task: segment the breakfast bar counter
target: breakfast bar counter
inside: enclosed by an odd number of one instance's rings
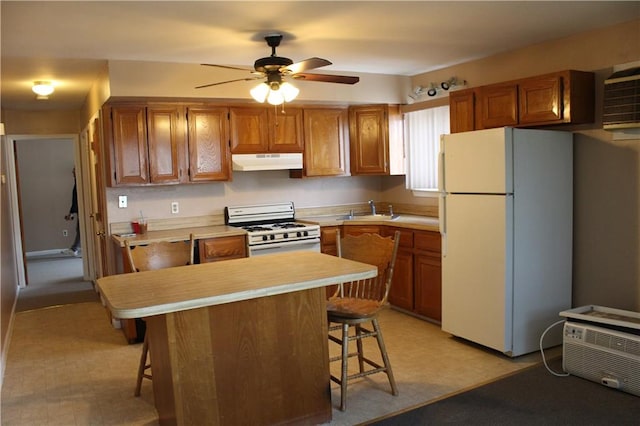
[[[279,424],[317,424],[331,421],[331,407],[325,298],[325,286],[374,276],[378,273],[374,266],[313,252],[292,252],[104,277],[98,280],[98,287],[114,317],[125,318],[142,317],[146,319],[152,367],[154,397],[160,424],[256,425]],[[136,375],[132,371],[132,385]]]

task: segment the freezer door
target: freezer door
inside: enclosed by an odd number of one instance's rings
[[[442,329],[451,334],[506,353],[511,352],[512,338],[512,290],[513,286],[512,259],[512,225],[513,197],[501,195],[447,195],[444,200],[446,204],[446,232],[444,237],[447,250],[442,259]]]
[[[441,150],[443,154],[443,164],[441,173],[444,192],[457,193],[479,193],[502,194],[513,192],[513,128],[497,128],[478,131],[460,133],[443,136],[441,143]]]

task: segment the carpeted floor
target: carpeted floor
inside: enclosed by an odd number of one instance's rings
[[[386,419],[368,424],[378,426],[429,425],[533,425],[640,425],[640,398],[631,394],[608,388],[602,385],[576,376],[560,377],[552,376],[543,365],[539,364],[523,371],[497,381]],[[548,363],[554,371],[561,372],[561,359],[558,358]]]
[[[59,305],[98,301],[99,297],[91,282],[83,280],[82,258],[61,254],[29,258],[27,262],[28,285],[20,290],[16,306],[16,312],[20,312]]]

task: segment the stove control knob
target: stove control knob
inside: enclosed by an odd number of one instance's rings
[[[268,237],[272,240],[276,239],[275,238],[275,235],[273,234],[272,234]]]
[[[303,231],[303,234],[305,237],[308,236],[308,231]]]
[[[302,235],[302,233],[298,231],[297,234],[296,232],[297,237],[301,237]]]
[[[265,235],[263,235],[262,238],[263,241],[267,241],[267,236]]]
[[[283,235],[283,239],[284,237],[285,239],[289,237],[288,233],[284,233]]]

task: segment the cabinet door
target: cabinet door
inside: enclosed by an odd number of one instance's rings
[[[376,175],[389,173],[388,154],[388,126],[386,105],[375,105],[371,106],[358,106],[349,108],[349,126],[351,154],[351,175]]]
[[[189,172],[190,182],[211,181],[225,181],[231,178],[231,162],[229,146],[228,119],[227,121],[228,112],[227,108],[190,107],[187,114],[188,126]]]
[[[415,282],[414,287],[415,294],[414,309],[416,313],[437,321],[441,321],[442,302],[441,273],[441,235],[437,232],[414,232],[414,278]]]
[[[337,232],[340,227],[338,226],[322,226],[321,229],[321,252],[329,255],[337,256],[337,247],[336,243],[337,237]],[[326,287],[326,297],[328,298],[332,296],[336,291],[339,285],[331,285]]]
[[[442,297],[441,284],[441,261],[438,253],[428,253],[426,254],[415,254],[414,259],[415,287],[415,305],[414,309],[417,314],[422,315],[437,321],[441,321],[441,317],[442,305],[441,301]]]
[[[342,227],[345,235],[360,235],[365,233],[380,234],[381,230],[381,227],[377,225],[347,225]]]
[[[298,108],[287,107],[283,110],[277,109],[268,109],[269,143],[269,152],[282,152],[286,153],[297,152],[303,152],[303,108]]]
[[[112,140],[113,139],[112,177],[115,185],[145,184],[149,182],[149,171],[148,162],[145,106],[141,105],[133,105],[129,106],[111,107]]]
[[[228,237],[221,237],[199,240],[199,253],[200,263],[205,263],[238,258],[243,258],[247,256],[246,240],[244,236],[230,236]]]
[[[163,184],[186,182],[186,169],[185,136],[182,106],[168,105],[166,106],[147,106],[147,135],[149,162],[150,182]]]
[[[450,109],[450,133],[456,133],[475,130],[475,94],[473,89],[467,89],[465,90],[455,91],[450,93],[449,97]]]
[[[413,264],[413,254],[410,248],[399,247],[396,257],[396,261],[389,296],[389,302],[394,306],[411,311],[414,309],[414,287]]]
[[[562,85],[562,79],[560,75],[546,75],[548,76],[536,77],[522,80],[519,85],[520,124],[531,124],[549,122],[555,122],[563,119]]]
[[[305,176],[337,176],[346,174],[345,161],[345,148],[347,129],[347,110],[343,108],[332,108],[330,109],[304,109],[304,170]]]
[[[495,85],[484,86],[479,89],[479,128],[483,129],[517,125],[518,123],[518,88],[516,84],[497,84]]]
[[[337,232],[340,226],[322,226],[321,229],[321,252],[332,255],[337,256],[337,244],[336,246]]]
[[[261,107],[233,107],[229,109],[230,119],[230,128],[231,152],[236,154],[245,153],[267,153],[269,148],[268,129],[268,112],[267,108]]]

